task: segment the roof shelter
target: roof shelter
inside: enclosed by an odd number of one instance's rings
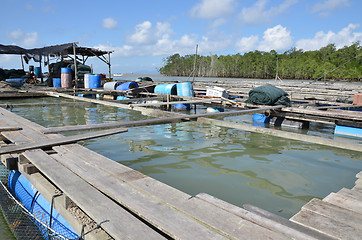
[[[27,62],[32,58],[35,62],[39,62],[41,68],[41,61],[43,57],[48,57],[49,62],[49,56],[62,56],[66,55],[70,57],[73,55],[74,60],[76,60],[78,55],[82,56],[82,61],[84,65],[88,58],[94,56],[98,58],[107,64],[109,68],[109,77],[111,74],[110,53],[113,51],[104,51],[97,49],[93,48],[81,47],[77,46],[77,43],[68,43],[64,44],[51,46],[48,46],[41,48],[25,49],[15,45],[4,45],[0,44],[0,54],[12,54],[21,55],[23,69],[24,69],[23,58]],[[77,68],[76,61],[74,61],[75,67],[75,79],[77,82]]]

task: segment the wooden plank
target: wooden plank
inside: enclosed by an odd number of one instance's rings
[[[211,99],[203,100],[198,100],[182,101],[164,102],[152,103],[148,103],[134,104],[130,104],[130,107],[140,107],[149,106],[162,105],[166,105],[183,104],[189,104],[204,103],[208,103],[216,101],[220,102],[220,100],[218,99],[209,98]]]
[[[257,127],[245,124],[229,122],[219,120],[204,118],[198,118],[198,122],[202,123],[206,123],[215,125],[230,128],[232,128],[264,134],[295,140],[308,142],[318,144],[332,147],[345,149],[360,152],[362,152],[362,146],[358,144],[340,142],[332,139],[322,138],[323,137],[312,136],[290,132],[286,132],[278,130],[267,128]],[[362,159],[362,156],[359,158]]]
[[[57,103],[29,103],[11,104],[0,104],[0,107],[8,109],[16,108],[31,107],[38,107],[57,106],[84,106],[91,105],[94,103],[82,102],[61,102]]]
[[[349,114],[338,113],[338,114],[334,112],[321,111],[317,110],[302,109],[298,108],[283,108],[283,110],[281,111],[288,112],[292,112],[305,114],[321,116],[325,116],[335,118],[340,118],[350,120],[362,121],[362,114],[359,116],[354,115],[352,116]]]
[[[1,127],[0,128],[0,132],[9,131],[15,131],[23,129],[20,127],[7,126],[3,126]]]
[[[64,156],[68,156],[73,159],[77,157],[84,161],[86,166],[92,165],[96,168],[106,172],[122,183],[125,183],[134,189],[156,200],[161,204],[169,206],[184,215],[196,220],[204,225],[215,229],[219,232],[234,238],[241,239],[249,239],[255,237],[259,239],[270,237],[277,239],[284,239],[283,233],[282,235],[261,227],[245,220],[241,219],[237,216],[199,199],[191,196],[167,185],[120,164],[95,153],[77,144],[70,144],[55,148],[63,158],[59,160],[68,165],[71,160],[64,158]],[[72,166],[72,170],[82,168],[86,171],[83,165]],[[113,181],[113,185],[117,181]]]
[[[361,230],[362,228],[362,216],[352,211],[324,201],[317,199],[312,199],[312,200],[305,205],[304,205],[302,209],[305,209],[327,217],[335,220],[339,222],[345,223],[354,227]]]
[[[141,218],[176,239],[198,239],[202,238],[209,239],[223,239],[225,238],[214,229],[207,227],[188,216],[177,211],[165,203],[145,194],[130,186],[125,182],[120,180],[113,175],[106,173],[111,169],[100,169],[91,165],[83,159],[74,155],[69,152],[64,151],[59,147],[54,147],[55,151],[59,151],[58,157],[54,156],[61,163],[65,166],[70,169],[84,180],[112,199],[139,216]]]
[[[12,153],[17,153],[22,152],[26,150],[29,150],[39,148],[46,148],[58,145],[66,144],[89,139],[106,136],[115,134],[125,132],[128,130],[123,128],[117,128],[119,129],[114,129],[95,132],[93,133],[89,133],[71,136],[63,137],[64,138],[48,139],[42,139],[38,141],[31,143],[25,143],[21,145],[16,146],[14,145],[6,147],[0,149],[0,156],[1,154]]]
[[[65,132],[85,130],[98,129],[120,127],[130,127],[141,126],[162,124],[176,122],[180,122],[186,120],[190,120],[199,118],[204,117],[221,117],[239,115],[259,112],[263,112],[268,110],[279,109],[283,106],[270,106],[272,107],[267,107],[251,109],[223,112],[209,113],[188,115],[184,114],[172,114],[176,116],[166,118],[154,119],[150,119],[139,121],[127,121],[129,122],[122,121],[107,123],[96,124],[88,125],[82,125],[72,126],[58,127],[48,128],[42,132],[46,134],[58,132]],[[150,111],[155,111],[151,110],[147,109]]]
[[[355,199],[344,196],[340,194],[332,193],[326,197],[322,200],[329,203],[348,209],[357,213],[362,214],[362,201],[355,200]]]
[[[337,192],[337,194],[341,194],[347,197],[354,198],[355,200],[362,201],[362,193],[361,193],[358,191],[354,191],[350,189],[344,188],[341,189],[341,190]]]
[[[279,232],[293,239],[317,239],[321,240],[323,239],[327,240],[335,239],[316,231],[276,215],[258,208],[258,211],[255,211],[256,207],[249,205],[243,205],[248,207],[247,209],[243,209],[209,195],[204,193],[202,193],[195,196],[197,198],[201,199],[218,207],[224,210],[234,214],[240,217],[256,224],[264,227],[273,231]]]
[[[356,228],[345,223],[340,222],[335,220],[308,210],[302,210],[291,218],[291,220],[298,223],[316,230],[335,238],[340,239],[346,239],[357,240],[361,239],[362,234],[362,230]]]
[[[362,179],[362,171],[360,171],[360,172],[356,174],[356,176],[358,179]]]
[[[157,233],[146,225],[133,216],[97,190],[77,176],[58,162],[53,158],[40,150],[32,150],[24,153],[20,156],[27,158],[31,162],[49,179],[54,183],[75,203],[82,208],[84,212],[98,223],[109,220],[101,225],[106,232],[116,239],[162,239],[162,236]]]

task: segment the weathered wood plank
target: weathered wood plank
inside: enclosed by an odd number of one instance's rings
[[[235,215],[254,223],[260,226],[262,226],[273,231],[279,232],[293,239],[312,239],[327,240],[335,239],[320,233],[314,230],[301,225],[266,211],[259,209],[259,207],[257,212],[256,207],[249,205],[243,205],[248,207],[247,209],[243,209],[209,195],[204,193],[202,193],[195,196],[197,198],[201,199]]]
[[[29,107],[37,107],[56,106],[84,106],[91,105],[94,103],[82,102],[61,102],[57,103],[29,103],[11,104],[0,104],[0,107],[8,109],[16,108]]]
[[[344,196],[344,195],[333,193],[331,193],[326,197],[322,200],[329,203],[348,209],[357,213],[362,214],[362,202],[352,198]]]
[[[150,103],[146,103],[134,104],[130,104],[130,107],[143,107],[148,106],[163,105],[167,105],[182,104],[189,104],[204,103],[208,103],[217,101],[220,102],[220,100],[216,99],[209,98],[211,99],[203,100],[199,100],[181,101],[166,102]]]
[[[97,190],[47,154],[40,150],[31,150],[22,154],[22,156],[28,159],[48,178],[54,183],[75,203],[82,208],[83,211],[98,223],[108,220],[109,221],[104,223],[100,226],[109,234],[116,239],[162,239],[162,236],[157,233],[146,225],[133,216]]]
[[[184,120],[189,120],[196,119],[202,117],[217,117],[231,116],[259,112],[263,112],[269,110],[282,108],[282,106],[270,106],[272,107],[267,107],[251,109],[224,112],[197,114],[190,115],[173,113],[174,117],[170,117],[159,119],[150,119],[139,121],[132,121],[124,122],[124,121],[108,123],[85,125],[70,126],[49,128],[43,131],[44,134],[59,132],[65,132],[85,130],[96,129],[108,128],[121,127],[130,127],[151,125],[162,124],[174,122],[180,122]],[[155,111],[153,110],[147,109],[150,111]]]
[[[57,160],[87,182],[114,200],[157,228],[161,230],[176,239],[198,239],[202,238],[209,239],[223,239],[225,238],[216,231],[209,227],[206,227],[193,219],[193,218],[181,213],[168,205],[151,197],[128,185],[127,182],[121,181],[113,175],[106,172],[111,170],[101,169],[95,167],[79,157],[66,151],[62,151],[61,147],[53,147],[58,153],[59,157],[56,157]]]
[[[359,229],[362,229],[362,216],[352,211],[338,206],[318,199],[312,199],[312,200],[305,205],[304,205],[302,209],[305,209],[327,217],[335,220],[339,222],[345,223]]]
[[[362,171],[360,171],[360,172],[356,174],[356,176],[358,179],[362,179]]]
[[[355,200],[362,201],[362,193],[358,191],[350,190],[352,189],[342,188],[341,190],[336,193],[339,194],[343,195],[347,197],[354,198]]]
[[[197,122],[211,124],[224,127],[237,129],[265,134],[299,141],[303,141],[322,145],[351,150],[355,151],[362,152],[362,146],[358,144],[340,142],[335,140],[314,136],[299,134],[290,132],[286,132],[268,128],[257,127],[245,124],[229,122],[219,120],[204,118],[198,118]],[[362,160],[362,155],[361,158]]]
[[[72,143],[79,141],[95,138],[105,136],[111,135],[119,133],[125,132],[128,130],[123,128],[117,128],[119,129],[114,129],[102,131],[91,133],[82,134],[73,136],[69,136],[61,138],[51,139],[45,139],[47,140],[42,139],[36,142],[32,143],[25,143],[21,145],[16,146],[14,145],[6,147],[0,149],[0,156],[1,154],[12,153],[16,153],[28,150],[39,148],[45,148],[57,145]]]
[[[7,126],[1,126],[0,128],[0,132],[9,131],[15,131],[23,129],[20,127]]]
[[[298,223],[314,229],[321,232],[333,237],[340,239],[344,239],[359,240],[362,235],[362,230],[356,228],[345,223],[340,222],[308,210],[302,210],[291,218],[291,220]]]
[[[248,221],[241,219],[237,216],[199,199],[191,196],[167,185],[144,175],[138,172],[95,153],[76,144],[71,144],[55,148],[62,153],[67,153],[63,150],[71,151],[72,155],[77,155],[83,158],[89,164],[110,174],[122,182],[126,182],[130,186],[139,191],[161,202],[170,206],[180,212],[195,219],[199,222],[216,229],[221,232],[237,239],[247,239],[256,238],[263,239],[270,236],[276,239],[283,239],[285,234],[276,233],[267,229],[263,228]]]
[[[326,116],[334,118],[336,118],[336,117],[345,119],[350,120],[362,121],[362,114],[359,116],[355,115],[351,116],[352,115],[345,113],[347,114],[331,112],[316,110],[305,109],[295,108],[283,108],[284,109],[281,111],[287,112],[291,112],[307,114],[321,116]]]

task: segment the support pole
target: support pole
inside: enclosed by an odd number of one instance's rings
[[[22,54],[20,55],[21,59],[22,67],[23,71],[25,71],[24,67],[23,56]]]
[[[39,55],[40,59],[39,65],[40,69],[41,79],[41,83],[43,83],[43,79],[42,68],[42,63],[41,65],[42,61],[42,55]]]
[[[191,82],[194,82],[195,77],[196,65],[197,55],[198,47],[198,43],[196,46],[195,58],[194,61],[193,76],[193,81]]]
[[[76,50],[76,43],[73,43],[73,47],[74,59],[75,75],[75,85],[77,89],[78,87],[78,78],[77,69],[77,65]]]
[[[108,52],[108,60],[109,74],[109,80],[111,80],[111,69],[110,56],[110,52]]]

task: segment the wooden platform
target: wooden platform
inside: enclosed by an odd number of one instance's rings
[[[164,238],[179,239],[333,239],[332,237],[283,218],[272,218],[230,204],[206,194],[201,193],[195,196],[191,196],[85,148],[77,144],[62,144],[61,139],[66,137],[56,134],[43,135],[44,128],[3,109],[0,109],[0,127],[8,131],[0,132],[7,141],[14,142],[18,150],[23,146],[40,141],[57,142],[58,146],[53,146],[51,150],[48,145],[14,154],[1,154],[3,163],[8,164],[10,159],[18,159],[17,167],[49,201],[51,197],[50,190],[45,186],[51,186],[64,194],[64,199],[56,202],[55,207],[74,227],[79,233],[82,225],[73,214],[69,207],[75,205],[85,216],[90,218],[96,224],[101,224],[103,231],[89,236],[89,239],[106,239],[110,236],[115,239],[160,239]],[[33,166],[33,170],[26,173],[29,166]],[[10,148],[5,145],[2,149]]]

